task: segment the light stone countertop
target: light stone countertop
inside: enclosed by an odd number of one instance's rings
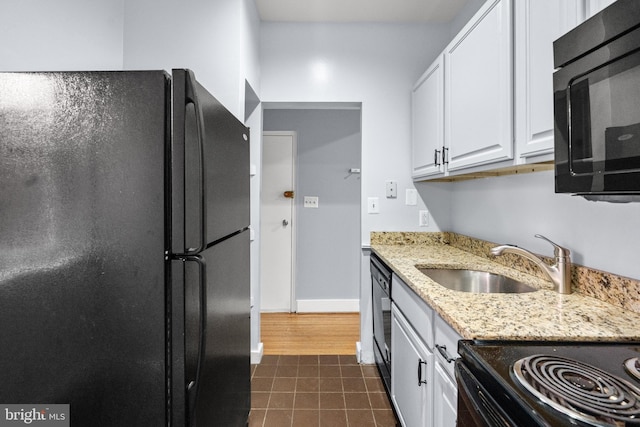
[[[465,339],[492,340],[560,340],[583,341],[623,341],[640,340],[640,314],[609,304],[598,299],[577,293],[562,295],[553,290],[552,283],[446,244],[439,243],[405,244],[382,244],[372,243],[371,248],[406,283]],[[416,267],[460,268],[473,269],[503,274],[538,288],[536,292],[516,294],[477,294],[450,290],[438,284],[419,271]]]

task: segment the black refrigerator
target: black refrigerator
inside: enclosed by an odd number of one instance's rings
[[[246,426],[250,400],[249,130],[197,82],[190,70],[172,70],[172,75],[157,71],[0,73],[0,404],[31,405],[68,404],[70,426]]]

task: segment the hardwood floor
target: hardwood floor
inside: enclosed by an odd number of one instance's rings
[[[360,340],[360,318],[358,313],[261,313],[261,340],[264,346],[264,355],[356,355],[356,342]]]

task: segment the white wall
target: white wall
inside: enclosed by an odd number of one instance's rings
[[[266,102],[362,102],[362,243],[369,244],[369,232],[373,230],[418,230],[418,207],[404,205],[405,188],[414,188],[410,175],[410,91],[414,82],[449,39],[449,30],[447,26],[365,24],[302,24],[262,23],[261,47],[262,100]],[[398,181],[399,199],[385,199],[385,180]],[[380,215],[368,215],[366,211],[368,197],[380,197]]]
[[[640,264],[638,256],[640,237],[640,203],[626,204],[617,204],[587,201],[581,197],[554,193],[554,177],[552,171],[521,175],[515,175],[450,184],[451,196],[452,231],[498,243],[512,243],[540,254],[553,255],[552,247],[539,239],[534,238],[533,234],[542,234],[557,243],[570,249],[575,263],[640,280]]]
[[[244,79],[248,79],[255,90],[259,88],[258,53],[257,38],[259,23],[253,0],[219,0],[126,0],[125,5],[124,46],[124,68],[129,69],[156,69],[189,68],[193,70],[199,82],[240,119],[244,120]]]
[[[0,71],[33,71],[110,70],[123,68],[123,20],[124,0],[1,0],[0,5]]]

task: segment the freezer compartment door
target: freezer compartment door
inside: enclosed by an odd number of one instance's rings
[[[248,226],[250,221],[249,214],[249,130],[197,81],[192,72],[187,70],[173,70],[173,145],[172,149],[173,215],[173,237],[172,252],[197,254],[209,244]]]
[[[249,245],[248,231],[244,231],[209,248],[199,256],[206,267],[206,287],[203,292],[200,288],[202,273],[196,265],[188,266],[185,277],[186,347],[186,375],[185,388],[198,387],[195,403],[195,418],[190,419],[190,425],[246,426],[250,406],[250,288]],[[205,311],[204,340],[200,342],[200,336],[203,326],[200,321],[204,296]],[[204,349],[199,348],[204,343]]]

